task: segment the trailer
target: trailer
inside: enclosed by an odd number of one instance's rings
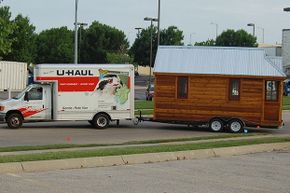
[[[157,53],[154,72],[155,77],[154,110],[154,114],[153,118],[143,118],[140,114],[139,121],[150,121],[170,123],[178,123],[199,126],[205,125],[209,126],[212,131],[219,132],[227,129],[234,133],[242,131],[243,127],[248,126],[277,128],[283,126],[282,115],[282,105],[283,81],[286,77],[284,73],[267,58],[264,49],[253,48],[213,47],[171,46],[160,46]]]
[[[17,96],[10,100],[0,102],[0,121],[7,122],[9,128],[17,128],[21,127],[23,122],[54,121],[77,121],[86,120],[90,122],[94,127],[102,129],[107,127],[111,121],[118,121],[124,119],[134,119],[134,69],[133,65],[106,64],[102,65],[92,64],[83,64],[79,65],[71,64],[38,64],[34,69],[34,81],[37,83],[30,85]]]
[[[27,64],[25,63],[18,62],[0,61],[0,91],[8,90],[13,91],[20,91],[24,89],[27,85],[27,76],[28,78]]]

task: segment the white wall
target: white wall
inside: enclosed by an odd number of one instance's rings
[[[26,63],[16,62],[0,61],[0,91],[9,89],[12,91],[18,91],[22,90],[26,87],[27,83],[27,79],[28,75],[27,70],[27,65]]]

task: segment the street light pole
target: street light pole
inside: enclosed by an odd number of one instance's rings
[[[140,30],[144,29],[140,27],[136,27],[135,30],[139,31],[137,33],[138,37],[140,34]]]
[[[83,27],[89,25],[86,23],[78,23],[79,28],[79,32],[80,36],[79,37],[78,52],[79,56],[78,55],[79,58],[78,59],[79,61],[77,62],[81,63],[81,56],[80,58],[81,54],[81,49],[82,35],[82,31]]]
[[[78,9],[78,0],[75,0],[75,38],[74,43],[75,41],[74,54],[74,63],[77,64],[78,62],[78,19],[77,15]]]
[[[192,41],[192,35],[197,34],[195,33],[190,33],[190,45],[193,46]]]
[[[150,62],[149,67],[149,76],[148,85],[150,85],[151,81],[151,73],[153,72],[151,72],[153,56],[153,31],[152,33],[153,29],[153,22],[157,22],[159,20],[155,18],[151,18],[147,17],[143,19],[146,21],[150,21],[151,22],[150,27],[150,57],[149,61],[150,59],[149,64]]]
[[[158,32],[157,43],[158,47],[160,44],[160,13],[161,9],[160,11],[161,7],[161,0],[158,0]]]
[[[218,36],[218,29],[219,27],[217,23],[212,22],[209,24],[217,26],[216,27],[216,40]]]
[[[253,36],[256,37],[256,32],[255,34],[256,29],[256,25],[254,23],[250,23],[246,25],[252,27],[253,27]]]
[[[257,26],[256,25],[257,28],[262,30],[262,43],[264,43],[265,39],[265,29],[261,27]]]

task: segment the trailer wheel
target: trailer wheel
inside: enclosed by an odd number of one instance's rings
[[[228,124],[228,129],[229,127],[230,132],[234,133],[238,133],[241,132],[244,126],[243,122],[241,120],[237,119],[233,119],[231,120],[230,120]]]
[[[215,118],[211,120],[209,124],[210,129],[214,132],[219,132],[223,130],[224,126],[224,125],[223,121],[217,118]]]
[[[21,115],[17,113],[14,113],[10,114],[7,118],[7,124],[9,128],[13,129],[17,129],[21,127],[23,123],[23,119]]]
[[[104,129],[108,127],[109,123],[109,117],[105,114],[99,114],[97,115],[96,115],[92,121],[94,127],[98,128],[99,129]]]

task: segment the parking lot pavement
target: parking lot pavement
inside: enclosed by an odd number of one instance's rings
[[[62,171],[35,173],[12,174],[0,175],[1,188],[1,193],[15,192],[30,193],[36,193],[40,192],[45,193],[60,193],[64,192],[77,193],[81,192],[84,193],[98,192],[107,193],[115,192],[122,193],[132,193],[136,192],[145,193],[188,193],[192,192],[205,193],[214,193],[218,192],[229,193],[288,193],[290,189],[290,169],[289,165],[290,161],[290,151],[281,152],[263,153],[231,157],[169,162],[153,164],[145,164],[129,166],[123,166]]]
[[[158,139],[179,138],[184,138],[200,136],[217,135],[204,129],[190,128],[183,125],[174,125],[146,122],[142,123],[136,126],[130,121],[120,121],[120,126],[118,127],[114,124],[104,130],[93,129],[87,121],[71,122],[61,122],[39,123],[28,123],[24,124],[23,128],[16,130],[12,130],[7,128],[6,124],[0,124],[0,146],[36,145],[55,144],[63,144],[67,143],[82,144],[106,144],[121,143],[130,141],[134,141]]]
[[[218,135],[222,133],[213,133],[208,130],[210,129],[202,128],[189,128],[185,125],[175,125],[150,122],[143,122],[136,126],[130,121],[121,121],[118,128],[114,123],[108,128],[104,130],[93,129],[87,121],[80,121],[76,122],[70,121],[68,122],[31,123],[25,123],[21,129],[16,130],[8,129],[6,124],[0,124],[0,146],[10,146],[33,145],[60,144],[72,143],[75,144],[109,144],[122,143],[130,141],[137,141],[158,139],[185,138],[203,136]],[[286,122],[286,127],[279,129],[257,129],[253,128],[249,129],[249,133],[280,134],[290,134],[290,112],[286,112],[284,115]]]

